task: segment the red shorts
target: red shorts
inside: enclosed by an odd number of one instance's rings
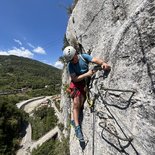
[[[84,80],[82,81],[74,83],[72,81],[70,84],[71,93],[70,94],[71,98],[72,98],[83,95],[85,96],[86,93],[84,89],[85,87],[85,81]]]

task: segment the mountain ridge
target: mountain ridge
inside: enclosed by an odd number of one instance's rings
[[[36,60],[34,60],[27,58],[11,55],[9,56],[0,56],[0,90],[17,89],[25,87],[35,89],[42,88],[46,86],[47,85],[53,85],[60,84],[61,82],[61,70],[49,65],[43,63]]]

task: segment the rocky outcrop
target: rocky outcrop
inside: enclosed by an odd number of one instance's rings
[[[78,0],[78,1],[70,17],[66,33],[68,41],[72,44],[72,41],[76,39],[80,45],[82,45],[83,52],[89,52],[93,56],[101,58],[108,62],[113,67],[107,79],[103,79],[102,71],[98,71],[94,78],[92,79],[90,92],[91,98],[95,101],[93,112],[91,112],[86,102],[83,114],[82,128],[86,142],[84,143],[79,143],[74,137],[74,130],[71,130],[70,147],[71,155],[119,155],[123,154],[136,155],[155,155],[155,94],[155,0],[130,0],[126,1],[120,0],[86,0],[88,1]]]
[[[69,97],[68,96],[68,95],[65,90],[66,88],[69,84],[70,80],[69,81],[69,76],[68,72],[66,68],[66,64],[65,63],[62,75],[62,81],[61,96],[61,100],[60,105],[62,110],[62,114],[64,127],[63,133],[65,137],[68,137],[69,136],[69,132],[68,128],[70,125],[69,119],[70,119],[71,101]]]

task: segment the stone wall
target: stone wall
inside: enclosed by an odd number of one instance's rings
[[[85,107],[83,113],[82,129],[85,139],[85,143],[80,143],[75,139],[73,127],[71,130],[70,143],[70,151],[71,155],[119,155],[123,154],[136,155],[155,155],[155,1],[153,0],[79,0],[74,9],[70,17],[66,33],[68,41],[71,43],[74,38],[83,46],[83,52],[89,52],[93,56],[103,59],[111,65],[112,69],[108,77],[104,80],[102,71],[98,71],[94,78],[92,78],[90,92],[91,98],[96,102],[92,113],[87,103],[85,103]]]

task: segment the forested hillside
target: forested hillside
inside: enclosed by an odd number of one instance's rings
[[[40,62],[26,58],[14,56],[0,56],[0,147],[0,154],[15,154],[20,142],[23,133],[21,132],[22,127],[26,124],[28,116],[24,111],[18,109],[15,104],[22,100],[28,99],[37,96],[41,96],[52,95],[60,93],[61,79],[61,70],[58,69],[49,65],[44,64]]]
[[[13,90],[20,89],[24,88],[24,90],[31,90],[32,96],[45,95],[55,94],[59,89],[60,91],[61,79],[61,70],[58,69],[49,65],[33,60],[26,58],[14,56],[13,55],[11,56],[0,56],[0,91],[8,91]]]

